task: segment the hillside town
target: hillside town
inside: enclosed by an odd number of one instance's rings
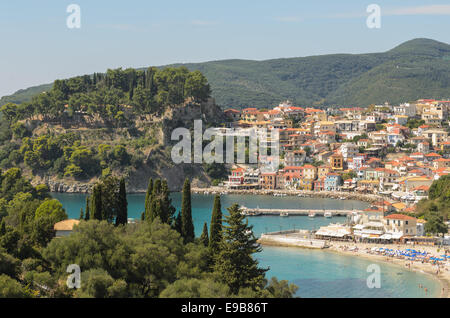
[[[420,99],[414,102],[397,105],[372,105],[367,108],[354,107],[321,109],[297,107],[287,100],[272,109],[247,108],[242,110],[230,109],[224,110],[229,120],[226,128],[221,128],[223,133],[238,135],[247,129],[279,129],[280,158],[278,167],[269,164],[273,159],[270,155],[259,158],[258,164],[235,164],[227,180],[223,185],[224,189],[237,191],[241,189],[281,190],[302,193],[318,193],[322,192],[372,194],[381,198],[353,220],[354,229],[336,230],[323,229],[321,237],[350,238],[365,241],[372,239],[377,240],[397,241],[405,235],[409,237],[424,237],[424,220],[412,217],[419,201],[428,198],[428,191],[433,182],[443,176],[450,174],[450,138],[448,134],[450,102],[431,99]],[[269,149],[278,141],[269,137],[265,140]],[[415,241],[427,241],[423,238]]]

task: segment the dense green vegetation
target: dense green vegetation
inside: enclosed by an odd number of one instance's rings
[[[450,218],[450,175],[445,175],[434,181],[429,190],[429,196],[428,200],[423,200],[418,203],[418,214],[427,221],[425,229],[427,233],[447,233],[448,228],[444,221],[448,221]]]
[[[423,98],[449,98],[450,74],[450,45],[427,39],[416,39],[404,43],[385,53],[363,54],[340,54],[294,58],[287,58],[262,61],[240,60],[227,60],[202,63],[184,64],[189,70],[199,70],[207,77],[212,89],[212,95],[219,105],[226,107],[244,107],[248,106],[267,107],[288,98],[297,104],[311,105],[311,101],[318,105],[345,105],[366,106],[374,103],[379,104],[386,102],[396,103]],[[10,100],[25,100],[24,91],[0,100],[0,105]]]
[[[230,208],[225,231],[217,233],[220,237],[218,250],[214,254],[207,244],[207,237],[193,238],[189,233],[183,235],[185,226],[177,228],[177,222],[172,217],[164,221],[159,216],[174,213],[170,201],[160,205],[157,214],[137,223],[117,222],[126,218],[126,203],[123,199],[125,185],[122,179],[109,178],[96,185],[87,206],[92,216],[80,221],[71,235],[54,239],[53,224],[67,217],[59,201],[50,198],[44,186],[32,187],[20,174],[20,169],[14,168],[2,173],[0,180],[0,297],[95,297],[99,298],[124,297],[292,297],[297,290],[296,286],[283,281],[265,279],[265,271],[251,255],[261,250],[237,205]],[[66,284],[68,275],[66,271],[69,264],[78,264],[81,269],[81,289],[69,289]],[[151,180],[149,202],[164,202],[165,181]],[[188,204],[190,194],[184,193],[183,203]],[[112,209],[115,214],[104,213],[106,209]],[[146,213],[157,213],[153,208]],[[186,214],[181,218],[186,219],[190,216]],[[187,180],[186,189],[190,186]]]
[[[65,80],[56,80],[50,90],[33,96],[30,101],[18,105],[11,103],[4,104],[2,108],[3,115],[9,120],[25,119],[32,115],[42,115],[46,118],[61,118],[64,114],[70,117],[80,111],[89,114],[99,114],[103,119],[120,126],[127,126],[124,114],[126,109],[122,106],[131,106],[130,111],[136,114],[153,113],[162,111],[166,106],[181,104],[189,97],[193,97],[195,100],[202,101],[208,98],[210,94],[209,84],[204,76],[198,71],[191,72],[185,67],[178,68],[167,68],[160,70],[156,68],[148,68],[147,70],[123,69],[108,70],[105,74],[99,73],[75,77]]]
[[[198,103],[205,101],[210,95],[210,87],[205,77],[198,71],[189,72],[185,67],[160,69],[150,68],[145,70],[125,69],[108,70],[105,74],[101,73],[76,77],[65,80],[56,80],[50,90],[33,96],[29,101],[19,104],[7,103],[0,107],[0,168],[6,169],[18,166],[35,175],[46,177],[71,178],[86,181],[96,177],[107,177],[111,175],[123,175],[127,177],[145,162],[145,152],[164,143],[158,137],[158,124],[142,124],[151,122],[150,115],[158,117],[170,106],[182,104],[187,101]],[[214,168],[210,174],[220,176],[221,171]],[[141,121],[140,127],[135,123]]]

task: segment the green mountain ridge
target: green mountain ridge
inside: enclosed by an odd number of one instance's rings
[[[450,98],[450,45],[430,39],[415,39],[403,43],[385,53],[353,54],[338,54],[291,58],[283,58],[260,61],[233,59],[200,63],[174,64],[169,66],[186,66],[190,71],[199,70],[207,77],[212,89],[212,94],[218,104],[224,107],[268,107],[290,98],[297,105],[314,105],[331,106],[335,105],[362,106],[387,102],[398,103],[423,98]],[[18,103],[29,100],[33,94],[50,89],[51,83],[19,91],[9,96],[0,99],[0,105],[10,102]]]

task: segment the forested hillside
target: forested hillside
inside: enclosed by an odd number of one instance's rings
[[[1,107],[0,132],[0,168],[5,169],[18,166],[24,169],[25,174],[34,179],[36,183],[44,182],[50,185],[52,191],[86,192],[87,188],[69,189],[59,184],[69,182],[83,184],[113,175],[122,175],[134,185],[133,191],[145,189],[148,176],[157,177],[164,174],[175,188],[181,186],[185,176],[195,176],[208,183],[208,177],[202,166],[194,167],[181,165],[174,167],[170,158],[170,132],[173,127],[191,127],[194,119],[203,119],[208,124],[213,124],[216,119],[221,122],[221,113],[210,99],[210,87],[205,77],[198,71],[191,72],[184,67],[163,69],[151,68],[145,70],[125,69],[108,70],[106,73],[81,76],[65,80],[56,80],[49,91],[34,95],[30,101],[19,104],[7,103]]]
[[[244,107],[248,106],[267,107],[288,99],[299,105],[346,105],[363,106],[385,102],[398,103],[419,98],[450,98],[450,45],[428,39],[416,39],[404,43],[389,51],[383,53],[361,54],[340,54],[268,60],[264,61],[238,60],[228,60],[188,64],[183,65],[190,70],[200,70],[206,77],[211,86],[212,95],[221,107]],[[20,101],[29,100],[30,94],[28,89],[0,99],[0,105],[12,100]],[[42,86],[41,91],[47,90],[49,86]]]

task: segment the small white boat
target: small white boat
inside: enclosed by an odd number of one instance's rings
[[[324,213],[324,217],[327,218],[332,218],[332,213],[328,211]]]
[[[313,218],[317,215],[313,212],[310,212],[308,215],[309,218]]]
[[[343,197],[338,198],[341,200],[347,200],[345,199],[347,198]]]
[[[281,212],[280,215],[282,217],[288,217],[289,215],[289,213],[287,212]]]

